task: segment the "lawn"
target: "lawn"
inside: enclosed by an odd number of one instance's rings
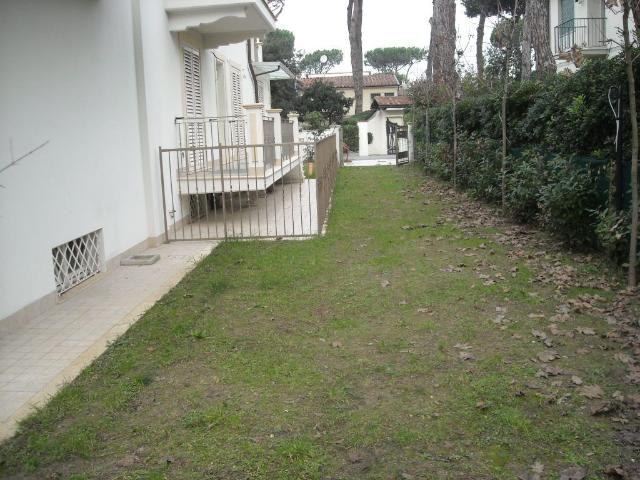
[[[418,167],[343,168],[339,173],[327,235],[309,241],[231,242],[223,243],[74,381],[23,423],[16,437],[0,446],[0,474],[3,478],[66,479],[408,479],[555,478],[572,466],[580,478],[603,478],[606,465],[622,463],[627,470],[637,445],[620,437],[637,439],[638,415],[628,397],[638,388],[624,379],[635,360],[607,333],[616,327],[605,323],[603,311],[615,296],[608,288],[618,275],[586,257],[542,249],[538,234],[514,235],[512,226],[480,222],[483,211],[425,180]],[[591,411],[607,400],[611,411]]]

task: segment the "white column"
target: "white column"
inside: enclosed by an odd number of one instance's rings
[[[336,142],[337,156],[339,163],[340,166],[343,166],[343,159],[342,136],[342,128],[341,126],[337,126],[334,130],[336,138]]]
[[[273,119],[274,125],[274,140],[276,144],[282,144],[282,132],[281,115],[282,109],[266,109],[266,116]],[[282,157],[281,152],[283,147],[275,147],[275,158],[279,161]]]
[[[408,128],[407,136],[408,144],[408,148],[409,162],[413,162],[415,159],[415,150],[414,137],[413,126],[410,122],[407,126]]]
[[[249,145],[264,145],[264,128],[263,123],[264,105],[260,103],[256,104],[249,104],[243,105],[244,113],[247,119],[247,141]],[[248,148],[248,159],[252,167],[261,167],[264,165],[263,152],[263,148],[259,148]]]
[[[359,138],[359,156],[361,157],[369,155],[368,134],[368,122],[358,122]]]
[[[293,125],[293,139],[294,143],[298,143],[299,141],[299,114],[295,112],[290,112],[287,116],[289,120]]]

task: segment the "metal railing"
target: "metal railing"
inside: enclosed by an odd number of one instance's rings
[[[605,18],[575,18],[566,21],[555,27],[555,37],[556,53],[561,53],[569,51],[575,46],[579,48],[603,48],[606,44],[606,31]]]
[[[195,170],[221,170],[221,158],[217,157],[208,158],[204,155],[202,150],[188,150],[199,147],[205,148],[226,145],[235,147],[241,147],[246,144],[247,123],[245,118],[240,116],[228,116],[224,117],[176,117],[174,121],[179,147],[184,149],[185,160],[184,165]],[[248,168],[246,152],[243,148],[237,148],[226,161],[235,162],[234,168],[244,171]]]
[[[209,239],[248,238],[308,237],[320,233],[327,213],[338,167],[335,135],[316,143],[291,143],[230,146],[159,148],[166,241]],[[264,168],[263,164],[268,148],[292,151],[291,155],[282,155],[280,162],[271,169]],[[317,166],[317,177],[306,176],[303,169],[304,155],[311,155]],[[218,163],[220,168],[205,170],[194,168],[190,158],[202,156],[205,165]],[[250,167],[241,171],[237,162],[230,160],[239,156],[242,149]]]

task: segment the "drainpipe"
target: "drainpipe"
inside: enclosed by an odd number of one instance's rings
[[[254,68],[253,68],[251,48],[251,39],[247,39],[247,52],[248,64],[254,91],[254,95],[255,103],[259,103],[259,100],[257,84],[257,80]]]

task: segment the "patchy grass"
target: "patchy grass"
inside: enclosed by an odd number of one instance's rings
[[[613,442],[614,429],[609,420],[588,416],[583,399],[565,376],[545,380],[533,377],[540,367],[531,359],[546,348],[531,336],[531,328],[544,328],[546,320],[528,314],[554,314],[553,289],[532,282],[534,272],[522,261],[514,278],[509,273],[514,265],[505,248],[492,240],[495,230],[487,229],[475,238],[462,234],[453,222],[438,222],[443,201],[418,191],[423,178],[417,169],[379,167],[341,169],[327,236],[308,241],[228,242],[218,248],[72,383],[61,390],[48,405],[23,422],[17,435],[0,447],[0,471],[5,478],[229,479],[418,478],[515,478],[539,459],[550,473],[569,465],[587,465],[592,478],[600,478],[603,465],[617,462],[627,454]],[[609,392],[626,389],[617,382],[622,369],[604,349],[606,339],[580,336],[557,339],[558,365]],[[479,258],[503,273],[506,280],[487,286],[470,267]],[[591,326],[604,333],[602,322],[584,315],[560,327]],[[496,307],[506,308],[510,322],[502,328],[495,324]],[[468,344],[473,360],[459,359],[460,344]],[[590,354],[576,355],[580,347],[588,347]],[[475,258],[463,256],[462,249],[474,253]]]

